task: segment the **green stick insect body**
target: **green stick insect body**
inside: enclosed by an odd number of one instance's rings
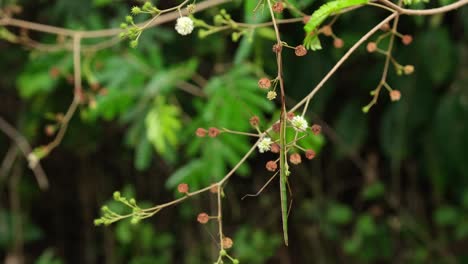
[[[288,208],[287,203],[288,205],[287,188],[287,178],[289,174],[289,168],[286,157],[286,119],[287,121],[285,107],[283,106],[282,112],[280,120],[280,196],[281,202],[282,220],[284,240],[286,246],[288,246]]]

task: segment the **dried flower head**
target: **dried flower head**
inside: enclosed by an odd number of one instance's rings
[[[282,45],[277,43],[278,44],[274,44],[272,48],[272,51],[275,53],[280,53],[282,49]]]
[[[367,45],[367,51],[370,53],[372,53],[376,51],[377,49],[377,44],[374,42],[369,42]]]
[[[311,130],[314,135],[318,135],[320,134],[322,129],[320,125],[316,124],[314,124],[313,126],[312,124]]]
[[[209,215],[203,212],[203,213],[198,214],[197,219],[198,222],[202,224],[205,224],[210,220]]]
[[[290,155],[289,159],[292,164],[296,165],[301,163],[302,161],[300,154],[296,153],[294,153]]]
[[[272,172],[276,171],[278,166],[276,162],[272,160],[268,161],[266,164],[266,168],[267,170]]]
[[[177,189],[179,193],[183,193],[185,194],[189,192],[189,188],[188,184],[184,183],[182,183],[178,185]]]
[[[344,45],[344,41],[340,38],[335,38],[333,44],[335,48],[342,48]]]
[[[194,23],[192,19],[186,16],[181,16],[183,17],[179,17],[176,22],[175,29],[180,35],[187,35],[191,33],[193,31],[194,27]]]
[[[233,242],[231,238],[227,237],[224,237],[222,242],[223,246],[224,249],[228,249],[232,247],[233,246]]]
[[[56,125],[48,124],[50,125],[46,125],[44,129],[46,135],[49,136],[53,136],[51,135],[55,134],[56,130],[57,130],[57,126]]]
[[[258,145],[258,148],[260,153],[265,153],[263,152],[269,151],[272,143],[271,138],[267,137],[265,137],[261,139]]]
[[[291,123],[294,129],[297,131],[303,132],[304,131],[307,129],[308,125],[307,121],[301,116],[295,116],[291,121]]]
[[[259,121],[260,121],[258,116],[252,116],[249,120],[251,126],[256,127],[259,125]]]
[[[271,101],[272,100],[273,100],[277,97],[277,93],[274,91],[269,91],[267,94],[267,99]]]
[[[392,90],[390,93],[391,102],[392,101],[399,101],[401,97],[401,92],[398,90]]]
[[[401,41],[402,39],[402,43],[405,45],[407,45],[411,44],[413,39],[411,35],[403,35]]]
[[[276,123],[272,125],[272,130],[277,133],[281,132],[280,131],[280,129],[281,125],[280,122],[276,122]]]
[[[305,56],[307,54],[307,50],[303,45],[299,45],[295,47],[295,55],[301,57],[301,56]]]
[[[390,26],[389,23],[385,23],[385,24],[380,27],[380,28],[382,31],[386,31],[390,30]]]
[[[405,66],[404,66],[403,70],[406,75],[409,75],[413,73],[414,71],[414,66],[412,65],[407,65]]]
[[[314,158],[316,154],[314,150],[310,149],[309,149],[307,150],[306,150],[305,154],[306,158],[310,160]]]
[[[265,77],[261,78],[258,82],[258,87],[262,89],[267,89],[271,87],[271,82],[268,78]]]
[[[288,112],[286,115],[286,116],[288,120],[292,120],[295,116],[296,115],[292,112]]]
[[[307,24],[309,21],[311,17],[312,16],[304,16],[302,22],[305,24]]]
[[[321,29],[321,32],[326,36],[331,36],[333,33],[331,26],[327,25],[325,27],[324,25]]]
[[[53,67],[49,70],[49,74],[52,78],[56,79],[55,78],[59,77],[60,73],[60,72],[59,68],[55,67]]]
[[[196,132],[196,136],[199,137],[205,137],[207,133],[207,130],[203,128],[197,128]]]
[[[284,4],[281,2],[275,2],[277,3],[273,4],[272,8],[275,13],[282,13],[284,9]]]
[[[271,147],[270,151],[273,153],[279,153],[280,149],[280,145],[276,143],[273,143],[271,146]]]
[[[219,129],[214,127],[210,127],[208,131],[208,135],[211,137],[215,137],[219,135],[220,131]]]

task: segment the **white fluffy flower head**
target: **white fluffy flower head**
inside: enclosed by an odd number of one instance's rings
[[[258,147],[260,153],[264,153],[265,151],[269,151],[271,149],[271,145],[272,143],[271,138],[267,137],[265,137],[259,142]]]
[[[297,131],[303,132],[306,131],[306,130],[308,126],[308,122],[303,118],[305,117],[299,116],[294,116],[292,120],[291,119],[291,123],[294,129]]]
[[[194,24],[193,20],[186,16],[178,17],[175,28],[178,33],[182,35],[186,35],[190,34],[193,30],[194,28]]]

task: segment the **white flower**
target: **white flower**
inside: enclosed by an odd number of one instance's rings
[[[35,153],[33,152],[32,152],[27,155],[28,165],[31,169],[35,168],[39,161],[39,159]]]
[[[267,137],[265,137],[259,142],[258,147],[260,153],[264,153],[265,151],[269,151],[272,143],[271,138]]]
[[[178,33],[182,35],[186,35],[190,34],[193,30],[194,28],[194,24],[193,20],[186,16],[178,17],[175,28]]]
[[[269,91],[267,94],[267,99],[272,100],[276,98],[277,94],[275,91]]]
[[[300,131],[302,132],[307,130],[308,124],[304,117],[300,116],[294,116],[292,120],[291,119],[291,123],[293,127],[296,131]]]

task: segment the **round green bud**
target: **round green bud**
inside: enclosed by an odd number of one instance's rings
[[[130,47],[133,48],[134,48],[138,46],[138,41],[136,40],[134,40],[130,42]]]
[[[126,16],[125,19],[127,23],[133,23],[133,17],[131,16]]]
[[[239,264],[240,263],[239,260],[235,259],[232,260],[233,264]]]
[[[141,9],[139,7],[136,6],[132,7],[131,12],[131,13],[136,15],[137,14],[141,13]]]
[[[121,196],[121,193],[119,191],[115,191],[113,194],[114,201],[115,199],[116,201],[120,200]]]

